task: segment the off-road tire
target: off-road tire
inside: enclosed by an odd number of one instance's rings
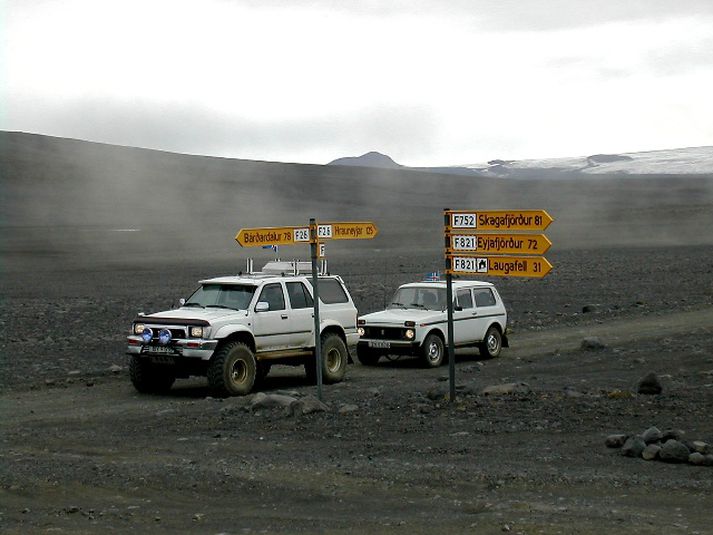
[[[499,330],[496,326],[490,326],[487,331],[484,340],[478,345],[481,356],[489,358],[495,358],[499,356],[502,348],[502,336]]]
[[[420,357],[423,367],[432,368],[440,367],[443,363],[445,359],[445,345],[441,337],[433,333],[427,336],[422,344]]]
[[[164,393],[169,391],[176,379],[175,372],[169,366],[153,365],[148,358],[136,355],[132,355],[130,360],[129,367],[130,378],[133,385],[138,392],[143,393]]]
[[[342,381],[346,373],[349,355],[346,345],[342,339],[337,334],[329,333],[321,336],[322,379],[324,384],[332,384]],[[304,365],[306,373],[309,383],[317,383],[317,376],[316,365],[314,359],[309,359]]]
[[[229,342],[218,349],[210,362],[207,372],[207,377],[210,389],[215,396],[221,397],[245,395],[252,391],[257,377],[257,363],[253,351],[245,344],[241,342]]]
[[[381,354],[376,352],[369,348],[363,345],[357,345],[357,358],[362,365],[367,366],[373,366],[377,365],[381,357]]]

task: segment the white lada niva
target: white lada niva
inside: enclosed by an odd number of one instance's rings
[[[249,393],[257,382],[265,377],[273,364],[303,365],[309,379],[316,380],[312,275],[294,274],[294,262],[269,263],[261,272],[202,280],[197,290],[176,309],[150,314],[140,314],[134,319],[127,339],[131,382],[140,393],[168,391],[177,377],[206,376],[212,394],[219,396],[242,395]],[[357,310],[342,279],[334,275],[319,275],[322,377],[326,384],[343,380],[349,358],[348,347],[354,345],[358,338],[356,323]]]
[[[360,337],[357,347],[357,359],[364,365],[375,365],[382,356],[410,355],[419,357],[425,367],[439,367],[446,358],[447,330],[446,283],[441,281],[404,284],[398,288],[386,310],[360,316],[357,323]],[[493,358],[499,355],[502,348],[508,346],[507,331],[507,313],[499,293],[491,283],[472,281],[453,281],[454,347],[478,347],[481,355]]]

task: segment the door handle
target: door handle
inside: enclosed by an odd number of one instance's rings
[[[284,320],[288,319],[288,315],[287,314],[283,314],[282,313],[281,318]]]

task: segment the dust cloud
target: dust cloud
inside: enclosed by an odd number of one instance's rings
[[[0,134],[0,160],[2,164],[2,253],[5,269],[19,268],[37,255],[53,256],[57,265],[73,265],[85,262],[132,264],[142,261],[247,257],[251,253],[238,247],[233,238],[241,227],[306,224],[311,216],[321,220],[373,220],[381,231],[374,242],[348,246],[330,242],[330,252],[362,251],[366,248],[393,251],[440,251],[443,247],[443,209],[546,209],[556,220],[545,233],[561,249],[603,247],[694,245],[713,244],[713,176],[587,176],[543,174],[541,179],[520,180],[442,175],[398,169],[386,170],[349,167],[272,163],[185,155],[25,134],[4,132]]]

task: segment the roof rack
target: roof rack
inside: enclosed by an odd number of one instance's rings
[[[271,275],[275,276],[280,275],[291,275],[312,274],[312,268],[311,261],[306,261],[294,260],[286,261],[276,260],[267,262],[263,267],[261,271],[254,271],[254,263],[252,258],[247,259],[246,275],[262,276]],[[321,259],[318,268],[318,275],[323,275],[328,273],[327,268],[327,259]]]

